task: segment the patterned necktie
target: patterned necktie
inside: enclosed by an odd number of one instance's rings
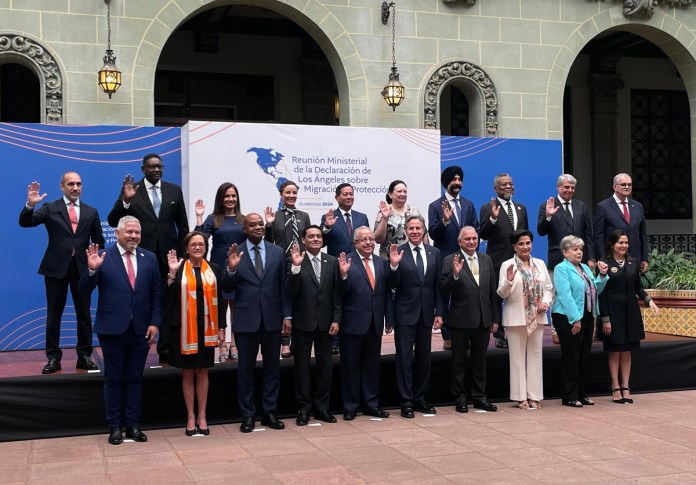
[[[510,201],[507,201],[507,212],[508,218],[513,229],[515,229],[514,216],[512,208],[512,205]]]
[[[346,211],[345,216],[346,226],[349,234],[352,238],[353,232],[353,227],[350,214],[351,213],[347,212]]]
[[[161,201],[159,196],[157,192],[157,188],[154,184],[151,188],[152,190],[152,201],[153,207],[156,217],[159,217],[161,206]]]
[[[460,226],[462,225],[462,211],[460,202],[459,198],[455,198],[454,200],[456,208],[456,215],[457,221]]]
[[[298,230],[296,214],[294,209],[288,208],[287,207],[283,209],[287,215],[285,223],[285,228],[286,240],[289,244],[286,249],[286,252],[288,252],[292,246],[296,244],[299,246],[299,232]]]
[[[418,246],[413,249],[416,251],[416,266],[418,274],[422,282],[422,279],[423,281],[425,271],[423,259],[421,255],[420,250],[421,248]]]
[[[567,212],[571,219],[573,218],[573,214],[572,214],[570,206],[570,202],[564,202],[563,204],[566,212]]]
[[[621,203],[623,208],[623,214],[626,221],[626,222],[630,224],[630,217],[629,212],[627,207],[627,203],[626,201],[622,201]]]
[[[479,283],[479,270],[476,259],[472,256],[468,257],[470,264],[470,268],[473,276],[477,284]]]
[[[375,286],[375,280],[374,275],[371,268],[370,269],[369,261],[369,257],[364,257],[363,260],[366,272],[372,289],[374,290]]]
[[[125,252],[126,260],[126,267],[130,285],[133,290],[135,287],[136,277],[134,267],[131,258],[132,254],[129,250]]]
[[[254,264],[256,272],[256,273],[260,279],[261,278],[263,274],[263,265],[259,247],[256,245],[252,247],[255,253],[254,258]]]
[[[69,204],[69,209],[68,211],[73,233],[76,233],[77,228],[78,224],[78,220],[74,202],[71,201]]]
[[[321,283],[321,272],[320,261],[319,257],[315,256],[312,258],[312,262],[314,273],[316,277],[318,283]]]

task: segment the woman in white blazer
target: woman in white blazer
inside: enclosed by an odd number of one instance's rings
[[[518,402],[519,409],[541,409],[540,402],[543,398],[543,385],[542,352],[544,327],[547,323],[547,312],[553,300],[553,286],[544,262],[531,256],[533,234],[528,230],[517,230],[511,234],[510,238],[515,254],[513,258],[504,262],[501,267],[497,292],[504,300],[502,322],[505,328],[509,347],[510,377],[510,399]]]
[[[605,289],[608,265],[604,262],[598,261],[597,265],[600,275],[595,277],[588,266],[582,263],[584,241],[580,238],[570,235],[563,238],[559,245],[565,259],[554,268],[555,301],[552,308],[552,321],[560,341],[562,356],[562,405],[574,407],[581,407],[595,404],[585,393],[583,381],[583,367],[590,354],[595,318],[599,315],[598,304],[598,295]]]

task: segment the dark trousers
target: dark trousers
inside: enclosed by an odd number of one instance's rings
[[[395,326],[396,374],[397,386],[401,395],[403,405],[410,405],[414,403],[424,403],[428,388],[431,368],[431,353],[432,327],[424,324],[422,318],[414,325],[399,325]]]
[[[106,417],[107,424],[111,427],[117,427],[121,425],[121,415],[125,412],[125,425],[134,426],[139,424],[141,412],[142,392],[142,377],[149,349],[149,345],[144,335],[136,333],[131,323],[126,331],[119,335],[98,334],[104,358],[104,394]]]
[[[328,332],[319,330],[305,331],[293,329],[292,334],[294,349],[294,377],[295,395],[299,409],[308,413],[313,409],[328,411],[332,376],[332,360],[331,347],[332,337]],[[312,381],[311,356],[312,346],[314,346],[315,360],[314,385],[314,392],[312,395]]]
[[[281,334],[281,330],[266,330],[262,321],[259,330],[255,332],[234,332],[235,340],[238,351],[238,371],[237,394],[242,417],[254,417],[256,413],[254,398],[255,371],[257,354],[261,346],[263,366],[263,395],[262,404],[264,413],[276,413],[279,392],[280,376],[279,353]]]
[[[492,335],[497,339],[505,339],[505,329],[501,322],[497,322],[500,323],[497,330]],[[499,315],[502,315],[503,299],[496,293],[494,293],[493,298],[493,304],[497,306],[500,311]],[[500,267],[494,268],[495,287],[498,288],[499,283],[499,279]]]
[[[562,352],[562,400],[572,402],[585,399],[587,395],[584,388],[583,379],[583,369],[589,358],[592,343],[593,327],[593,316],[586,310],[581,322],[581,331],[574,335],[571,332],[572,326],[565,315],[557,313],[552,314],[553,325],[559,338]]]
[[[450,328],[452,347],[452,376],[451,391],[458,403],[466,403],[468,395],[474,400],[486,400],[486,361],[487,349],[490,338],[490,329],[480,325],[476,328]],[[467,348],[471,349],[470,369],[467,369]],[[470,380],[470,393],[467,389],[467,380]]]
[[[74,256],[68,268],[67,274],[61,278],[45,277],[45,286],[47,305],[46,332],[45,350],[48,359],[55,359],[60,361],[62,357],[62,352],[60,348],[60,336],[61,322],[66,303],[68,288],[70,289],[75,311],[77,340],[76,350],[78,358],[89,358],[92,353],[92,326],[90,312],[90,299],[78,291],[78,283],[80,278]]]
[[[369,407],[378,408],[378,402],[381,348],[382,336],[377,334],[373,321],[364,335],[357,335],[341,334],[340,343],[340,367],[342,398],[344,411],[355,412],[361,404]]]

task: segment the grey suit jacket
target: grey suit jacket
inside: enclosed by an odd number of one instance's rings
[[[550,271],[564,259],[559,246],[560,242],[565,236],[574,235],[584,240],[584,250],[582,262],[587,263],[587,259],[597,259],[594,244],[590,215],[586,204],[576,199],[571,199],[571,208],[573,216],[567,213],[557,196],[554,200],[554,206],[560,208],[550,220],[546,221],[546,202],[542,203],[539,209],[537,231],[541,237],[548,235],[548,255],[547,266]]]

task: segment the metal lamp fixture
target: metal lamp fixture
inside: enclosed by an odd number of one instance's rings
[[[104,64],[98,73],[98,86],[108,95],[109,99],[118,90],[121,85],[121,73],[116,66],[116,58],[111,47],[111,36],[110,13],[110,8],[111,0],[104,0],[107,6],[107,47],[105,55],[103,59]]]
[[[383,25],[387,24],[390,14],[390,9],[393,13],[392,22],[392,64],[391,71],[389,75],[389,80],[381,93],[385,101],[394,111],[404,100],[405,87],[399,81],[399,74],[396,66],[395,51],[395,2],[387,3],[385,0],[382,5],[382,13],[381,17]]]

